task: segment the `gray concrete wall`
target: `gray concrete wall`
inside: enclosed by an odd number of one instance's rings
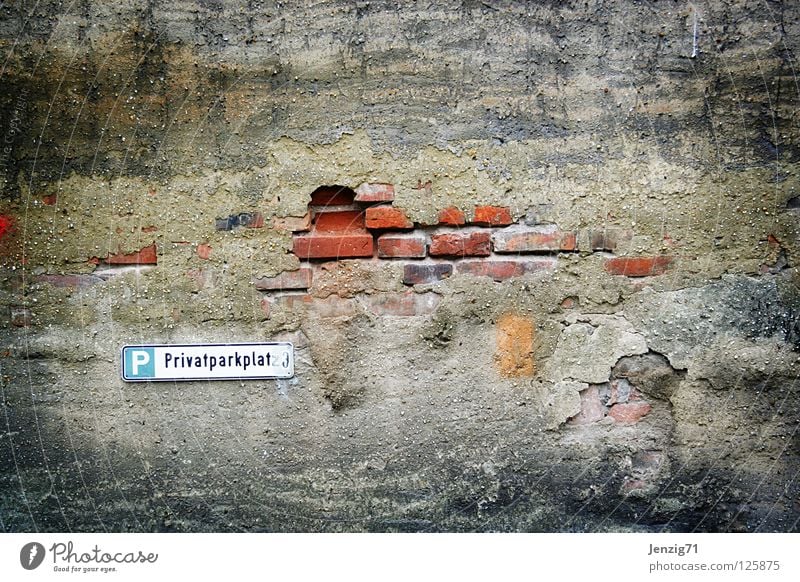
[[[797,56],[800,8],[795,2],[360,2],[126,1],[16,3],[0,7],[0,242],[3,318],[0,336],[0,527],[5,530],[221,531],[797,531],[800,518],[798,372],[798,103]],[[120,379],[119,349],[125,344],[265,341],[288,340],[295,344],[296,374],[292,380],[129,384]],[[379,257],[380,237],[397,229],[422,242],[424,258]],[[359,235],[376,246],[370,257],[301,250],[319,235],[340,245]],[[403,217],[404,227],[380,222],[373,204],[352,199],[366,185],[394,192],[382,209]],[[438,253],[443,237],[485,237],[487,248]],[[310,196],[325,185],[351,196],[334,208]],[[348,224],[323,212],[354,212]],[[443,209],[464,214],[451,225]]]

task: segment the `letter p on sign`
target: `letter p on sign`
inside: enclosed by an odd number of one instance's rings
[[[140,347],[125,347],[123,351],[123,378],[127,380],[134,379],[144,380],[155,376],[155,362],[154,351],[152,348]]]

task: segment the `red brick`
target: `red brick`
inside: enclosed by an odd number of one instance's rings
[[[356,190],[355,201],[364,203],[387,202],[392,202],[395,198],[395,190],[393,184],[379,183],[363,183]]]
[[[383,316],[408,316],[427,315],[434,312],[441,298],[437,293],[426,293],[418,294],[411,291],[403,293],[388,293],[365,296],[361,299],[370,311],[376,315]]]
[[[415,226],[407,217],[403,210],[388,206],[367,207],[366,214],[366,227],[370,229],[410,229]]]
[[[569,419],[569,424],[576,425],[582,425],[589,424],[600,421],[606,416],[607,408],[603,404],[601,400],[598,388],[595,384],[580,392],[581,409],[579,413]]]
[[[451,206],[441,210],[438,214],[438,222],[440,225],[461,226],[466,223],[466,218],[464,213],[460,209]]]
[[[556,265],[556,259],[546,259],[527,261],[492,260],[466,261],[457,263],[457,269],[460,274],[469,274],[475,276],[487,276],[498,282],[501,282],[513,277],[517,277],[532,272],[553,270]]]
[[[513,227],[495,232],[492,237],[494,251],[498,253],[526,253],[572,251],[576,250],[576,237],[575,233],[561,231],[554,225],[545,225],[530,227]]]
[[[44,205],[53,206],[57,204],[57,200],[58,198],[57,194],[52,194],[48,195],[45,195],[42,199],[42,201]]]
[[[457,257],[470,256],[489,256],[491,253],[491,241],[489,232],[455,232],[457,233],[437,234],[431,236],[431,243],[429,251],[431,256],[453,256]]]
[[[58,288],[85,288],[95,284],[103,282],[103,279],[97,276],[89,274],[69,274],[65,275],[49,274],[36,276],[35,280],[40,283],[45,283]]]
[[[366,234],[364,212],[357,211],[334,211],[320,212],[315,215],[313,221],[314,223],[312,231],[316,233],[355,233]]]
[[[0,239],[2,239],[7,233],[13,229],[14,223],[13,217],[5,215],[0,215]]]
[[[382,258],[424,258],[426,255],[426,240],[424,236],[418,235],[384,234],[377,238],[378,256]]]
[[[577,304],[577,299],[573,297],[566,297],[560,304],[561,308],[566,309],[570,309],[574,308]]]
[[[407,285],[428,284],[437,282],[450,276],[453,271],[453,265],[449,263],[437,263],[433,264],[405,264],[404,271],[403,283]]]
[[[354,234],[328,235],[309,234],[296,236],[293,241],[293,253],[301,259],[331,259],[369,257],[373,256],[373,237],[369,234],[352,233]]]
[[[487,206],[476,206],[471,224],[479,226],[506,226],[512,224],[513,220],[509,208],[505,207]]]
[[[260,306],[264,314],[265,318],[269,319],[271,314],[271,301],[265,297],[260,300]]]
[[[264,225],[264,219],[263,214],[259,212],[251,213],[246,213],[240,214],[240,223],[244,226],[248,228],[262,228]]]
[[[13,327],[29,327],[32,323],[32,313],[28,308],[22,307],[10,307],[10,322]]]
[[[354,202],[355,192],[348,188],[340,186],[323,186],[314,191],[311,196],[311,205],[319,207],[330,206],[350,205]]]
[[[615,404],[610,409],[609,414],[616,422],[624,424],[632,424],[637,422],[643,417],[651,412],[652,408],[649,403],[641,401]]]
[[[272,303],[274,305],[278,305],[282,308],[288,310],[293,310],[313,303],[314,299],[311,295],[305,294],[292,294],[290,295],[280,295],[276,297]]]
[[[640,257],[617,257],[606,259],[604,267],[607,272],[616,275],[624,275],[630,277],[642,277],[654,275],[660,275],[665,273],[673,258],[669,256],[663,256]]]
[[[198,257],[205,260],[209,259],[212,251],[212,247],[207,244],[199,244],[196,250]]]
[[[311,288],[313,274],[312,269],[308,267],[303,267],[295,271],[290,271],[284,272],[274,277],[266,277],[255,280],[255,288],[262,291],[285,290],[303,290]]]
[[[294,232],[306,232],[310,230],[311,226],[311,213],[307,212],[303,217],[273,217],[273,228]]]
[[[149,225],[151,226],[145,226],[141,227],[141,232],[146,233],[150,233],[158,231],[158,227],[153,225]]]
[[[121,265],[138,264],[157,264],[157,249],[155,243],[136,252],[130,253],[121,253],[109,256],[102,261],[109,264]]]

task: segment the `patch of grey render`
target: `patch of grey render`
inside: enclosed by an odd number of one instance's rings
[[[645,338],[651,349],[667,356],[672,366],[678,369],[687,369],[698,353],[727,337],[737,337],[750,339],[771,338],[794,345],[798,344],[798,313],[781,299],[774,278],[752,278],[744,276],[730,275],[705,286],[657,293],[648,287],[632,297],[626,306],[626,316]]]
[[[593,384],[600,384],[609,380],[612,368],[622,356],[644,354],[649,350],[644,337],[623,317],[614,315],[590,315],[582,316],[572,315],[570,323],[561,334],[552,357],[547,360],[544,376],[555,382],[566,379]]]

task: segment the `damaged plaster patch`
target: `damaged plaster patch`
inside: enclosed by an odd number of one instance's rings
[[[590,387],[585,383],[566,380],[557,382],[551,386],[545,383],[535,383],[532,387],[532,393],[536,401],[536,408],[541,412],[544,422],[544,427],[548,430],[556,429],[563,424],[570,418],[578,415],[581,411],[581,392]]]
[[[718,338],[702,352],[698,353],[688,372],[688,380],[707,380],[714,389],[720,390],[740,386],[751,386],[763,388],[784,388],[794,391],[798,391],[798,357],[786,344],[773,338],[765,339],[749,340],[733,336],[724,336]]]
[[[775,338],[783,342],[796,343],[800,323],[796,312],[782,302],[774,279],[756,279],[740,276],[724,276],[722,280],[702,287],[663,292],[645,289],[626,306],[626,316],[644,336],[652,349],[667,356],[672,366],[677,369],[687,369],[698,355],[721,338],[728,336],[751,338]]]
[[[600,384],[609,380],[612,368],[621,357],[647,353],[648,349],[646,341],[627,320],[620,316],[604,315],[588,315],[577,321],[577,317],[572,317],[573,323],[565,328],[559,338],[555,351],[547,363],[545,377],[555,382],[566,379],[593,384]]]

